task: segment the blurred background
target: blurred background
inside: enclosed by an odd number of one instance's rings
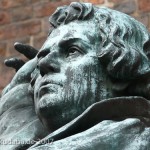
[[[5,58],[15,57],[13,56],[25,59],[24,57],[14,50],[13,46],[16,41],[33,46],[39,50],[43,43],[46,39],[49,28],[48,18],[55,10],[58,6],[71,4],[69,3],[73,1],[84,2],[90,2],[96,5],[101,5],[120,11],[132,16],[144,24],[150,30],[150,0],[0,0],[0,92],[11,80],[15,73],[13,69],[5,67],[4,62]]]

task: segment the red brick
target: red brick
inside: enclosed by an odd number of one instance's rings
[[[82,2],[88,2],[94,4],[103,4],[104,2],[104,0],[82,0]]]
[[[132,12],[136,11],[136,4],[134,0],[125,0],[127,1],[122,1],[124,2],[118,4],[113,8],[116,10],[120,11],[124,13],[129,14],[134,13]]]
[[[119,3],[124,1],[126,0],[108,0],[108,2]]]
[[[0,58],[3,57],[5,57],[6,56],[7,46],[6,42],[0,42]]]
[[[12,8],[11,15],[11,20],[14,21],[19,21],[27,19],[32,18],[32,6],[27,6],[25,7],[20,7],[13,9]]]
[[[150,0],[138,0],[139,7],[140,11],[145,12],[149,12],[150,10]]]
[[[7,24],[5,23],[10,23],[10,14],[6,11],[0,11],[0,25]]]
[[[45,3],[41,4],[34,5],[33,9],[35,18],[36,17],[39,17],[48,16],[54,12],[56,8],[57,7],[53,5],[55,4],[49,3]]]
[[[137,19],[137,20],[141,22],[147,27],[148,27],[149,23],[149,16],[145,14],[144,14],[142,15],[141,15],[135,18]]]
[[[39,3],[34,5],[33,9],[34,13],[33,11],[35,17],[37,17],[50,16],[53,12],[54,14],[54,10],[55,11],[57,7],[65,5],[70,4],[70,1],[65,1],[67,2],[63,1],[65,2],[54,2],[40,3],[42,4]]]
[[[39,33],[41,30],[41,21],[37,20],[33,20],[29,21],[23,22],[16,24],[11,24],[4,27],[1,27],[0,30],[0,40],[13,39],[11,38],[18,37],[23,37],[29,35],[33,35]]]
[[[21,54],[14,49],[14,44],[15,42],[19,42],[25,44],[30,44],[30,36],[26,36],[28,37],[18,38],[17,38],[10,40],[9,41],[7,47],[7,51],[8,49],[6,57],[7,56],[8,57],[21,56]]]
[[[0,8],[4,9],[9,8],[15,7],[23,5],[30,2],[28,1],[30,0],[1,0],[0,3]]]
[[[45,34],[39,34],[41,35],[34,36],[33,41],[33,46],[38,49],[40,49],[46,40],[47,39],[47,35]]]
[[[49,17],[44,17],[46,18],[42,19],[42,32],[46,33],[47,34],[48,34],[50,27],[51,27],[49,21]]]
[[[30,0],[30,3],[39,3],[43,2],[43,0]],[[44,0],[44,2],[49,2],[49,0]]]

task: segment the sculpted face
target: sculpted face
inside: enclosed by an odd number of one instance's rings
[[[53,31],[50,35],[37,56],[38,60],[38,65],[41,75],[37,79],[35,83],[34,96],[35,104],[35,108],[38,115],[46,127],[47,126],[50,130],[55,130],[63,125],[64,125],[79,115],[89,106],[94,103],[103,99],[112,96],[108,86],[108,79],[98,59],[97,54],[100,48],[98,33],[98,28],[93,22],[87,21],[79,22],[75,21],[70,23],[66,25],[62,25]]]

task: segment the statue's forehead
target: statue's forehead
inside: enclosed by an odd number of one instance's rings
[[[63,40],[65,40],[77,38],[84,41],[85,42],[89,44],[96,45],[94,44],[98,41],[96,39],[98,31],[96,31],[97,29],[96,25],[92,22],[86,21],[82,21],[80,22],[73,22],[63,25],[61,25],[57,28],[53,30],[44,44],[41,49],[48,47],[50,47],[54,45],[59,45],[59,43]]]
[[[60,39],[64,39],[76,37],[82,38],[86,40],[91,40],[92,36],[94,38],[96,34],[95,28],[96,28],[95,24],[93,22],[81,21],[83,22],[79,21],[81,22],[71,22],[71,23],[59,26],[58,28],[53,30],[53,31],[49,37],[50,38],[54,38],[56,37]]]

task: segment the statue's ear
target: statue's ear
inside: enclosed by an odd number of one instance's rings
[[[126,81],[136,79],[142,76],[149,75],[150,75],[150,63],[149,59],[150,51],[149,53],[150,49],[149,47],[150,45],[149,41],[145,46],[145,51],[146,55],[142,52],[141,52],[142,50],[135,47],[131,45],[118,46],[114,43],[110,42],[105,47],[101,48],[101,49],[98,55],[98,58],[101,63],[106,69],[107,72],[112,78],[119,79],[122,81]]]
[[[101,50],[98,55],[98,58],[101,63],[104,67],[109,76],[109,77],[112,82],[112,87],[114,91],[122,91],[126,89],[128,87],[129,83],[127,80],[123,79],[118,79],[121,78],[119,73],[121,68],[123,65],[118,66],[120,67],[116,67],[116,62],[119,63],[119,61],[115,61],[118,59],[118,57],[121,61],[122,59],[120,59],[121,57],[122,53],[121,48],[116,47],[113,43],[109,43],[108,45],[101,49]]]
[[[120,70],[124,63],[123,57],[124,59],[123,50],[122,51],[121,47],[118,47],[114,44],[110,42],[108,43],[103,47],[100,50],[99,55],[98,53],[98,58],[101,63],[106,69],[106,70],[111,77],[120,77],[120,74],[117,73],[119,73],[118,70]]]

